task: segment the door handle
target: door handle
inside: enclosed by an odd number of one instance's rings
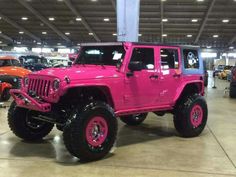
[[[172,76],[174,77],[178,77],[178,79],[181,75],[182,74],[178,74],[176,73]]]
[[[151,79],[158,79],[158,75],[152,75],[148,77]]]

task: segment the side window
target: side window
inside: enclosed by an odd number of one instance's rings
[[[197,69],[199,68],[199,64],[198,51],[196,50],[185,49],[183,50],[184,60],[184,67],[187,69]]]
[[[132,56],[130,61],[138,61],[142,62],[143,66],[143,69],[150,70],[154,69],[154,49],[152,48],[134,48],[133,51]]]
[[[179,68],[179,64],[178,51],[177,49],[168,49],[164,48],[166,49],[161,49],[161,68],[164,69],[177,69]]]

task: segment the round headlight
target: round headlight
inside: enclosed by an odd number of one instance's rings
[[[53,88],[54,90],[58,90],[60,85],[60,81],[57,79],[53,81]]]
[[[26,76],[26,78],[24,78],[24,86],[28,86],[29,82],[29,80]]]

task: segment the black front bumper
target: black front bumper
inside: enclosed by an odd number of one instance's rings
[[[21,78],[16,76],[2,75],[0,77],[0,82],[5,82],[11,84],[13,89],[17,89],[21,87]]]

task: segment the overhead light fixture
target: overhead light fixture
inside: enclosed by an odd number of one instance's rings
[[[61,45],[61,43],[57,43],[57,45]]]
[[[44,35],[46,35],[48,33],[44,31],[44,32],[41,33]]]
[[[63,0],[56,0],[59,2],[63,2]]]
[[[109,22],[111,20],[108,18],[104,18],[105,23],[106,22]]]
[[[111,35],[116,36],[117,36],[117,33],[114,33]]]
[[[90,0],[93,2],[97,2],[97,0]]]
[[[229,49],[231,49],[231,50],[235,48],[232,46],[230,46]]]
[[[37,42],[38,45],[41,45],[41,42]]]
[[[229,19],[223,19],[222,22],[224,23],[228,23],[229,21]]]
[[[212,46],[206,46],[207,50],[208,49],[212,48]]]
[[[28,17],[22,17],[20,18],[24,21],[28,20]]]
[[[213,35],[213,38],[218,38],[220,36],[218,35]]]
[[[197,2],[203,2],[205,0],[197,0]]]
[[[162,2],[166,2],[166,0],[161,0]]]
[[[164,18],[163,20],[162,18],[162,22],[168,22],[168,19]]]
[[[143,34],[138,34],[139,37],[143,36],[141,35]]]
[[[24,34],[24,32],[23,31],[19,31],[19,34]]]
[[[193,35],[190,34],[186,35],[188,38],[191,38],[192,36]]]
[[[198,19],[192,19],[191,21],[194,23],[198,22]]]
[[[94,34],[90,32],[89,35],[93,35]]]
[[[70,35],[70,32],[65,32],[65,35]]]
[[[17,44],[21,44],[21,42],[17,41]]]
[[[3,31],[0,31],[0,35],[2,32]]]
[[[0,44],[2,44],[2,41],[0,41]]]
[[[77,42],[77,46],[80,46],[82,44],[78,43]]]
[[[167,34],[162,34],[162,37],[167,37]]]
[[[0,21],[2,19],[1,15],[0,17]]]
[[[48,17],[49,21],[54,21],[56,19],[53,17],[49,17],[49,19]]]
[[[82,20],[79,16],[78,18],[77,16],[76,21],[82,21]]]

